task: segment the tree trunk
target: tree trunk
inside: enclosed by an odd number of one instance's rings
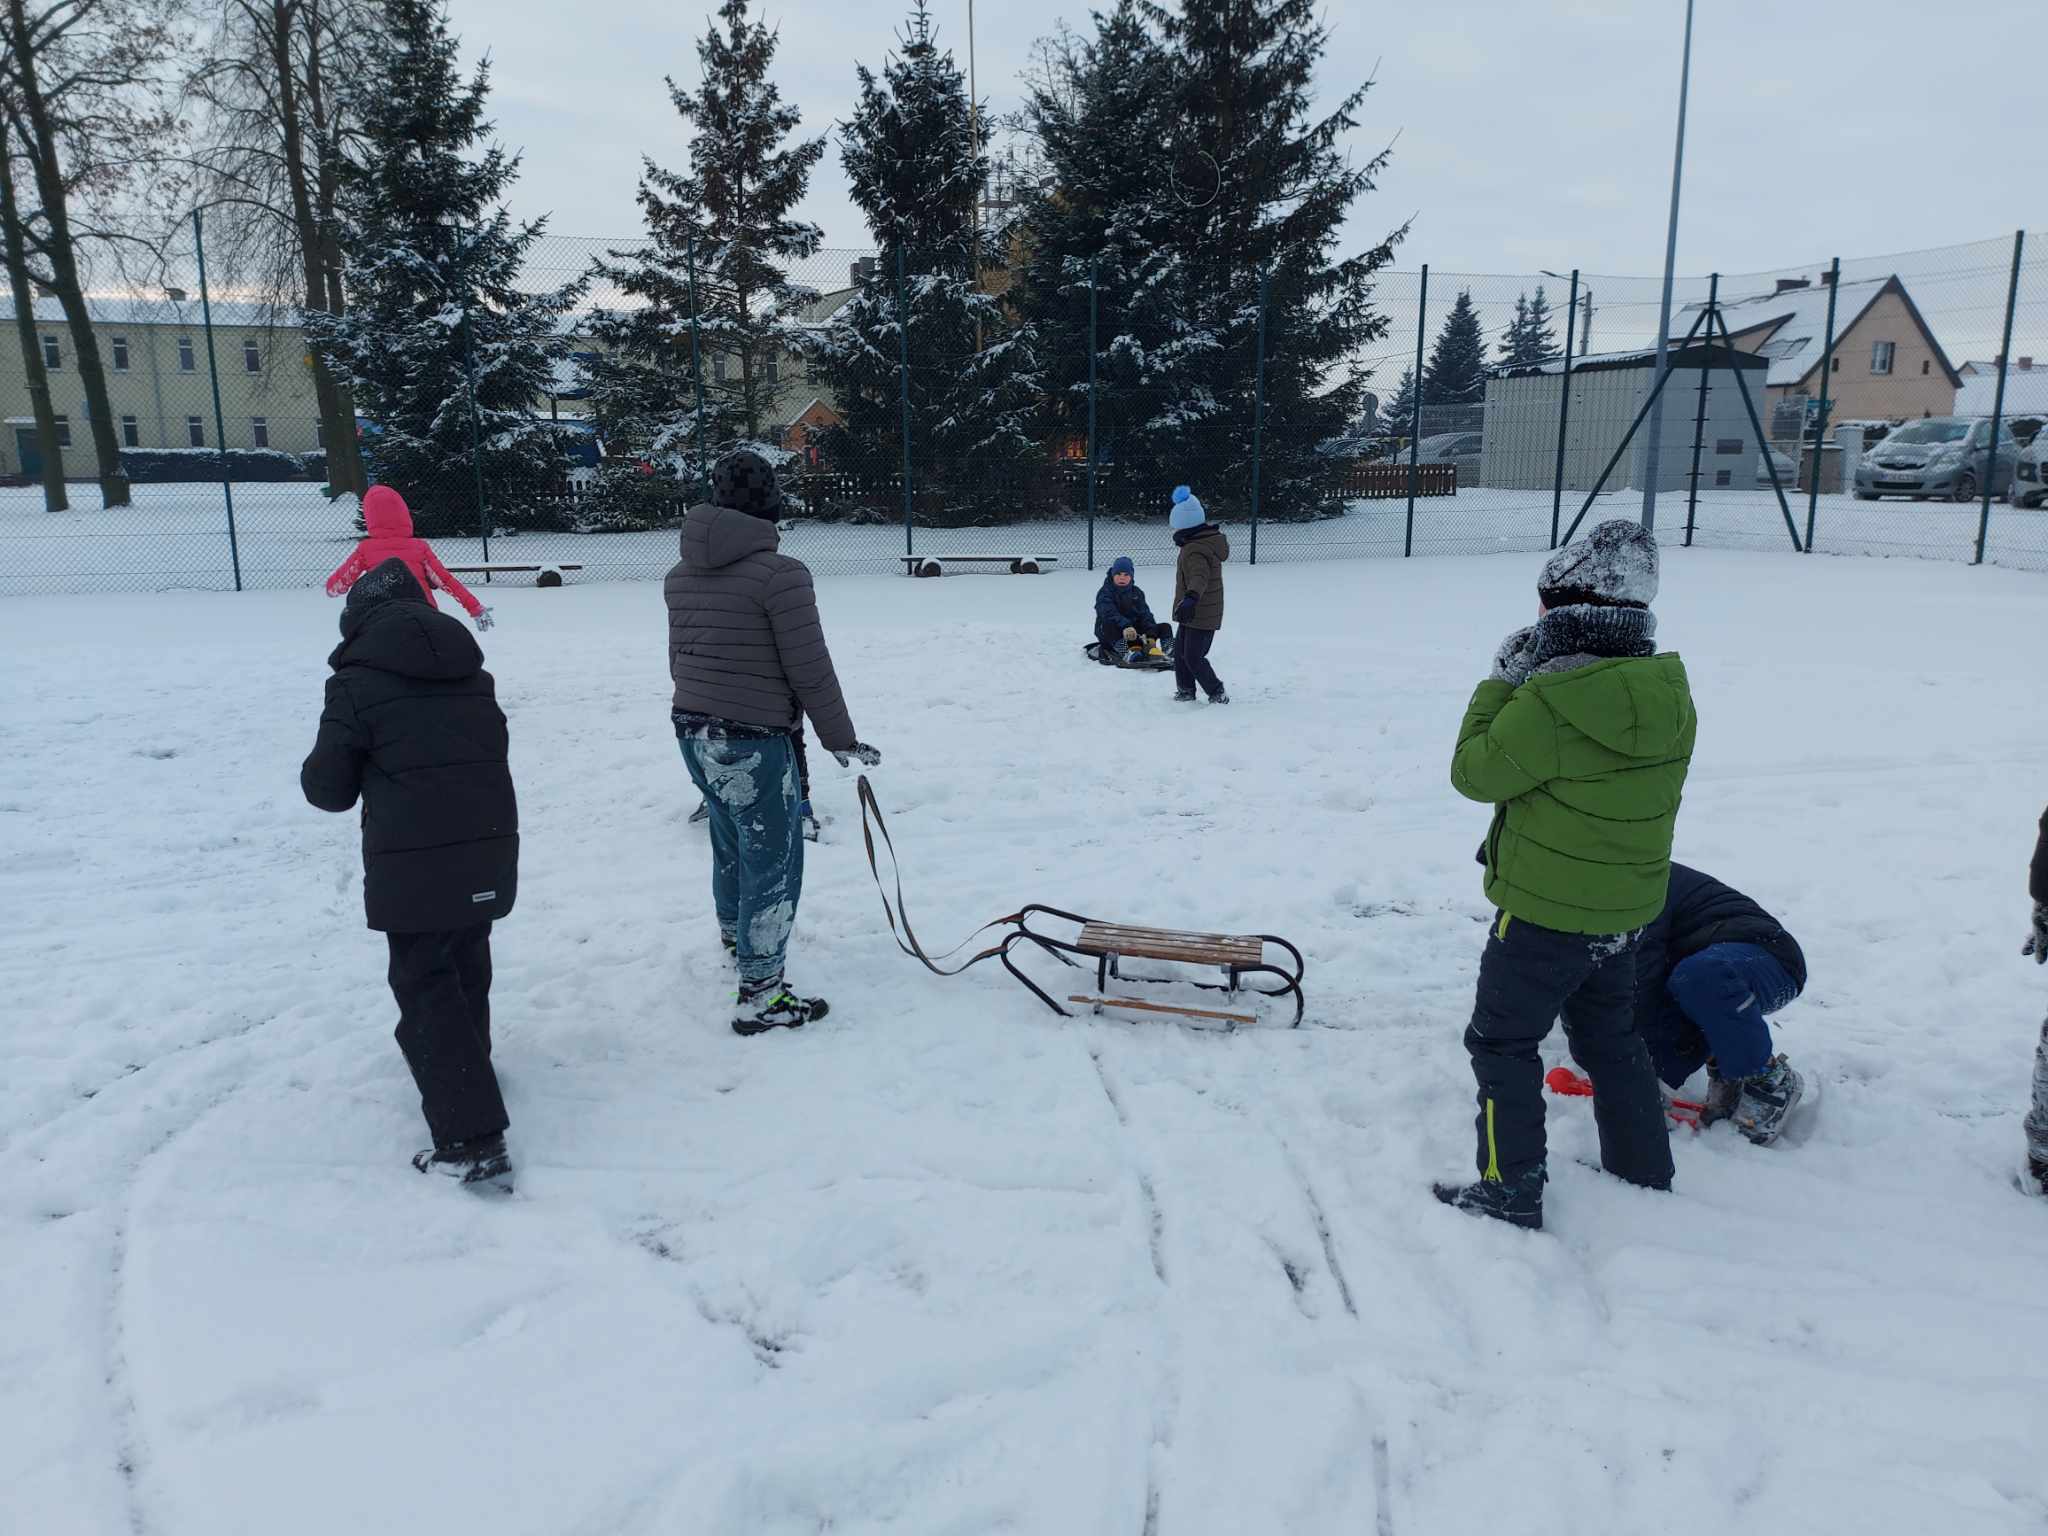
[[[292,217],[300,250],[306,307],[338,315],[344,312],[338,251],[330,252],[339,145],[324,139],[329,121],[322,62],[324,23],[317,3],[299,11],[305,27],[303,102],[323,136],[318,192],[307,172],[304,135],[299,100],[302,88],[294,69],[287,0],[277,0],[274,6],[273,53],[282,107],[283,149],[292,201]],[[346,384],[337,378],[323,347],[309,344],[329,486],[339,493],[363,494],[369,488],[356,431],[352,399]]]
[[[46,512],[57,513],[69,510],[62,454],[46,371],[33,314],[33,289],[11,171],[10,149],[5,122],[0,122],[0,230],[4,230],[5,261],[15,308],[16,322],[40,448]]]
[[[122,468],[104,370],[91,317],[82,291],[68,219],[68,207],[55,128],[40,88],[34,49],[24,46],[16,50],[14,77],[33,141],[27,148],[49,237],[37,243],[51,264],[52,284],[72,334],[96,453],[104,508],[130,505],[129,484]],[[12,36],[26,44],[32,35],[22,0],[7,0]]]

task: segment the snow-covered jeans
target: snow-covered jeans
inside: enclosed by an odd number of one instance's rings
[[[2048,1021],[2044,1021],[2037,1047],[2032,1083],[2032,1103],[2025,1124],[2030,1158],[2048,1163]]]
[[[713,900],[721,932],[734,944],[738,974],[743,984],[754,985],[779,980],[801,893],[804,846],[799,808],[801,797],[795,741],[789,733],[684,715],[674,721],[685,766],[708,807],[713,860]]]

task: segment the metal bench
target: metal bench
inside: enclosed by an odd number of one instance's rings
[[[907,555],[896,557],[905,564],[906,575],[930,578],[942,577],[947,566],[972,566],[983,565],[1004,567],[1012,574],[1038,574],[1057,563],[1059,557],[1052,555],[963,555]]]
[[[459,575],[483,575],[487,582],[493,575],[536,573],[535,586],[544,588],[563,586],[563,572],[580,572],[585,568],[581,562],[492,563],[448,566],[449,572]]]

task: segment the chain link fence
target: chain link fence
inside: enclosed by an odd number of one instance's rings
[[[650,579],[673,564],[682,512],[704,493],[704,467],[735,439],[758,442],[778,459],[788,504],[783,548],[824,572],[879,572],[1012,559],[1096,569],[1118,554],[1165,560],[1171,487],[1190,482],[1247,561],[1450,555],[1548,549],[1588,519],[1639,515],[1654,479],[1658,537],[1672,544],[1941,558],[2048,569],[2040,429],[2048,418],[2048,237],[2022,234],[1960,246],[1679,280],[1673,303],[1668,374],[1656,390],[1660,279],[1563,271],[1501,275],[1389,269],[1376,277],[1373,303],[1390,325],[1367,356],[1370,396],[1341,433],[1313,432],[1267,408],[1264,343],[1248,341],[1214,400],[1118,383],[1099,333],[1066,364],[1000,373],[986,336],[886,330],[856,388],[820,352],[863,290],[885,308],[892,285],[873,250],[823,250],[788,275],[801,292],[768,341],[737,350],[678,315],[656,367],[677,396],[745,398],[748,430],[640,430],[604,420],[592,387],[608,356],[601,322],[638,302],[594,280],[562,334],[553,391],[531,405],[559,448],[559,474],[508,492],[462,459],[404,492],[447,563],[485,581]],[[132,487],[130,505],[104,506],[75,337],[54,300],[42,296],[0,349],[0,593],[308,586],[326,579],[359,535],[355,497],[331,494],[308,345],[290,309],[238,290],[203,292],[196,250],[182,250],[150,287],[108,285],[91,298],[110,426]],[[549,236],[531,252],[525,282],[550,290],[640,243]],[[48,486],[25,344],[42,363],[64,479]],[[961,430],[961,401],[1007,410],[1018,431],[996,445]],[[358,414],[353,426],[373,479],[382,424]],[[907,254],[898,292],[906,301],[934,277]],[[1180,423],[1179,454],[1137,451]],[[982,287],[1000,296],[1009,275],[982,273]]]

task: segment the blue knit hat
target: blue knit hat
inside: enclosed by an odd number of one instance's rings
[[[1112,561],[1108,568],[1108,574],[1112,577],[1119,573],[1129,575],[1135,578],[1135,568],[1134,563],[1129,556],[1119,556]]]
[[[1172,507],[1169,519],[1172,530],[1178,532],[1197,528],[1207,521],[1206,512],[1199,500],[1188,485],[1179,485],[1172,492]]]

